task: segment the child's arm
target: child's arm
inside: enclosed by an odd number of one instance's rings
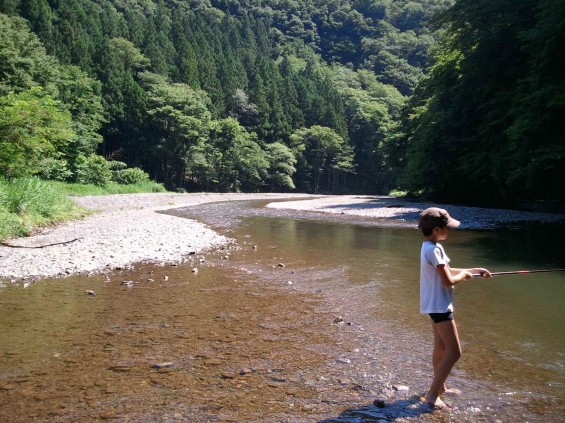
[[[473,273],[468,270],[470,269],[451,269],[448,265],[440,264],[436,268],[440,276],[442,282],[445,287],[450,287],[460,282],[465,279],[473,278]]]
[[[491,272],[484,268],[476,268],[464,269],[450,268],[452,274],[460,273],[461,272],[466,271],[470,272],[475,275],[479,274],[483,277],[491,277]]]

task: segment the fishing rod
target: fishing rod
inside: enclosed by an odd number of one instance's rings
[[[520,270],[516,271],[496,272],[491,272],[491,276],[501,276],[508,275],[523,274],[542,273],[557,272],[561,272],[565,271],[565,269],[548,269],[544,270]],[[473,274],[473,277],[481,277],[484,275],[481,273],[477,274]]]

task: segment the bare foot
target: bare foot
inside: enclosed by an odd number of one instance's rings
[[[452,396],[457,396],[461,395],[462,391],[456,388],[447,388],[449,389],[445,389],[441,394],[441,395]]]
[[[425,396],[420,398],[420,402],[421,401],[428,407],[432,410],[450,410],[452,407],[448,404],[444,403],[439,397],[434,400],[427,395]]]

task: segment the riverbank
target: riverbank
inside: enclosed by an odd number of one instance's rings
[[[76,203],[95,212],[80,220],[68,222],[41,230],[29,237],[7,240],[0,248],[0,279],[16,282],[22,280],[34,280],[51,277],[64,277],[75,274],[89,274],[120,269],[138,262],[169,263],[181,263],[186,257],[228,244],[230,240],[196,221],[158,213],[168,209],[193,206],[209,202],[289,198],[308,198],[306,194],[191,194],[153,193],[149,194],[127,194],[71,197]]]
[[[181,263],[190,256],[228,244],[232,241],[196,221],[163,214],[164,210],[221,201],[266,200],[290,199],[294,201],[275,202],[268,204],[270,208],[301,210],[317,213],[329,213],[386,220],[394,224],[415,227],[420,212],[431,204],[407,202],[401,199],[371,196],[316,196],[305,194],[219,194],[215,193],[189,194],[155,193],[73,197],[74,202],[96,212],[82,219],[45,229],[29,237],[7,240],[10,246],[0,245],[0,279],[12,281],[95,273],[123,268],[138,262],[171,263]],[[565,215],[561,214],[527,212],[457,206],[443,206],[462,223],[463,229],[490,229],[502,224],[516,224],[522,222],[543,222],[548,223],[565,221]]]

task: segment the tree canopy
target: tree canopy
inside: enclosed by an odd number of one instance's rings
[[[564,201],[564,187],[552,182],[563,179],[564,160],[563,125],[564,70],[562,53],[564,8],[558,0],[373,0],[155,0],[136,1],[110,0],[0,0],[0,99],[9,123],[3,130],[2,169],[33,174],[70,181],[84,181],[86,172],[107,166],[96,157],[142,169],[171,189],[208,190],[298,190],[314,192],[386,194],[394,188],[440,200],[481,204],[515,204],[525,201]],[[26,107],[51,118],[18,123],[13,110]],[[40,166],[27,146],[37,144],[46,152]],[[37,127],[26,139],[17,124]],[[16,164],[18,156],[30,158],[28,168]],[[46,139],[32,134],[60,134]]]

